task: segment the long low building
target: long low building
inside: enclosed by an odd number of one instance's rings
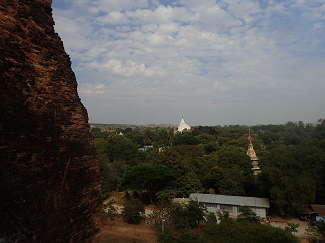
[[[224,212],[226,211],[230,213],[228,215],[237,217],[239,213],[238,206],[249,206],[259,217],[266,218],[268,208],[270,208],[269,199],[267,198],[248,197],[240,196],[231,196],[225,195],[213,194],[191,193],[189,199],[190,200],[197,201],[207,207],[208,212],[216,213],[217,211]]]

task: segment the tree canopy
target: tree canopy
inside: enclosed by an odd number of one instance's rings
[[[149,164],[140,164],[132,168],[132,169],[125,173],[120,182],[122,187],[127,189],[143,191],[143,190],[154,191],[159,191],[165,189],[166,187],[175,185],[176,174],[174,170],[169,168],[166,166],[158,164],[157,165]]]
[[[311,203],[325,204],[325,119],[319,119],[317,124],[306,124],[300,121],[277,125],[256,125],[250,127],[253,146],[259,159],[260,175],[254,176],[252,172],[252,161],[247,154],[248,143],[248,126],[233,125],[221,126],[201,126],[193,127],[186,132],[174,134],[174,127],[145,127],[115,126],[106,127],[102,125],[91,129],[95,139],[94,143],[99,156],[103,195],[111,190],[115,190],[120,186],[133,190],[146,191],[150,192],[153,200],[157,197],[168,200],[172,197],[188,197],[191,192],[216,193],[220,194],[265,197],[273,199],[280,211],[295,211],[303,206]],[[150,145],[150,149],[137,150],[145,145]]]

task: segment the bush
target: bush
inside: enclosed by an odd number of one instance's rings
[[[193,201],[190,201],[186,209],[187,219],[189,224],[192,228],[197,226],[199,222],[199,221],[204,220],[205,213],[207,212],[206,207],[203,206],[197,202]]]
[[[115,204],[115,200],[113,199],[111,199],[108,203],[103,205],[103,210],[102,208],[100,219],[101,217],[101,221],[103,224],[107,224],[109,221],[110,220],[114,220],[114,218],[117,214],[117,210],[113,205],[114,202]]]
[[[192,231],[188,229],[183,229],[177,232],[173,232],[171,228],[166,228],[164,232],[164,233],[159,232],[157,235],[158,241],[156,242],[161,243],[204,243],[208,242],[205,237],[200,234],[199,231]]]
[[[164,203],[156,205],[152,213],[148,217],[147,222],[154,228],[160,227],[164,218],[166,224],[164,225],[169,226],[173,229],[184,229],[197,227],[199,221],[204,220],[205,212],[206,212],[206,208],[194,201],[190,201],[188,204],[172,203],[170,204]]]
[[[211,213],[206,214],[206,223],[209,224],[215,224],[217,223],[217,219],[214,213],[210,212]]]
[[[124,207],[121,212],[123,218],[126,222],[134,224],[139,224],[141,219],[141,215],[143,215],[145,214],[145,210],[144,206],[139,199],[131,199],[122,205],[124,206]]]
[[[240,213],[238,216],[237,220],[240,221],[245,220],[253,222],[260,222],[261,220],[261,218],[254,212],[252,210],[249,206],[239,206],[238,209]]]

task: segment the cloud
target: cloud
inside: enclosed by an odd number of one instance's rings
[[[164,2],[144,0],[135,1],[127,0],[114,1],[94,0],[76,0],[62,4],[62,0],[54,0],[54,16],[57,30],[62,38],[67,52],[71,55],[73,65],[79,84],[79,93],[86,106],[92,107],[95,98],[108,103],[110,107],[123,107],[125,112],[130,112],[129,107],[155,107],[166,115],[157,114],[152,117],[168,117],[168,109],[173,109],[175,114],[183,108],[188,112],[211,113],[215,108],[227,114],[240,108],[253,106],[257,109],[264,106],[272,106],[275,110],[280,108],[278,104],[291,103],[308,96],[318,97],[314,104],[325,101],[319,94],[319,90],[323,87],[324,67],[324,35],[325,31],[324,18],[325,7],[323,0],[278,2],[273,0],[265,1],[241,0],[200,1],[192,0],[164,1]],[[160,121],[145,121],[148,117],[143,115],[143,123],[160,123]],[[102,111],[92,111],[94,121]],[[210,124],[215,121],[211,115],[207,115]],[[308,109],[313,106],[313,102],[309,100]],[[238,122],[244,119],[237,115]],[[315,115],[320,110],[315,108]],[[316,88],[311,89],[310,83]],[[278,111],[281,115],[286,113]]]

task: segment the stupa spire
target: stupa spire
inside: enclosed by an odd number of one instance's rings
[[[258,165],[258,160],[259,160],[257,156],[256,155],[255,150],[254,150],[252,142],[253,138],[252,138],[250,133],[250,129],[249,128],[249,133],[248,140],[250,141],[248,146],[247,155],[250,156],[250,157],[252,161],[253,168],[250,168],[254,171],[254,175],[257,175],[260,171],[261,173],[261,171]]]
[[[250,140],[251,142],[252,138],[250,132],[250,127],[249,129],[249,133],[248,140]]]

